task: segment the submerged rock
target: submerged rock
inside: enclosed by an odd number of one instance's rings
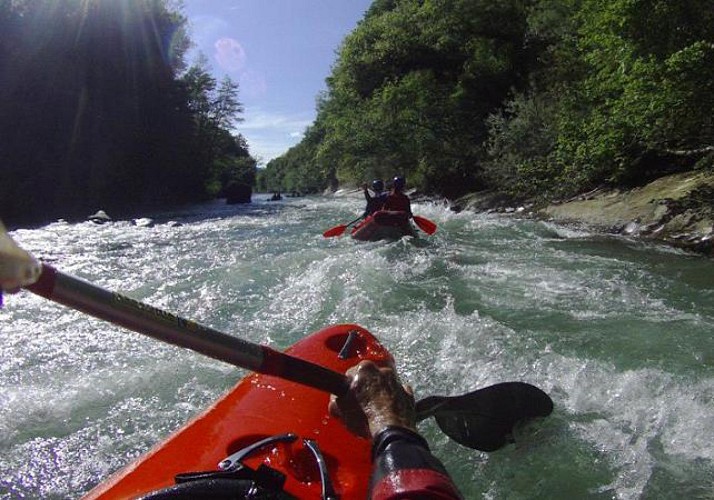
[[[110,216],[108,216],[106,212],[103,210],[98,210],[95,214],[88,216],[88,220],[97,224],[102,224],[108,222],[112,220]]]

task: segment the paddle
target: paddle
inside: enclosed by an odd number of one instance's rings
[[[346,224],[339,225],[329,229],[323,233],[323,237],[328,238],[330,237],[341,236],[349,226],[363,219],[363,216],[360,217]]]
[[[167,343],[186,348],[245,369],[286,379],[338,395],[346,394],[349,385],[345,376],[320,366],[269,348],[234,337],[141,302],[121,294],[109,291],[59,271],[44,262],[39,279],[33,284],[24,286],[30,291],[47,299]]]
[[[460,396],[449,397],[431,396],[416,402],[417,417],[418,421],[434,416],[440,429],[455,441],[467,447],[484,451],[493,451],[499,449],[512,439],[512,430],[519,421],[548,416],[553,411],[553,403],[549,396],[537,387],[523,382],[504,382]]]
[[[19,285],[42,297],[168,343],[187,348],[242,368],[282,378],[338,395],[348,392],[349,382],[345,376],[320,366],[260,345],[236,338],[117,293],[109,291],[63,273],[48,264],[42,264],[37,277],[37,261],[18,247],[9,252],[0,244],[0,285],[7,288]],[[434,415],[439,426],[449,437],[466,446],[485,451],[492,451],[504,445],[511,434],[515,424],[522,419],[548,415],[552,410],[552,400],[537,387],[518,382],[510,382],[489,387],[456,397],[431,396],[415,403],[419,421]],[[33,270],[30,274],[14,272],[23,270]]]
[[[430,220],[423,217],[414,215],[413,219],[419,228],[423,231],[429,235],[431,235],[435,233],[437,229],[437,225]]]

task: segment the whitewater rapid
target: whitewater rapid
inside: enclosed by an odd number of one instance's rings
[[[309,333],[333,323],[358,323],[372,331],[394,355],[403,379],[414,387],[417,396],[459,394],[499,382],[518,379],[542,387],[556,402],[553,416],[518,431],[516,444],[491,454],[469,450],[449,440],[432,421],[423,423],[420,428],[467,498],[511,499],[516,498],[564,499],[711,498],[714,490],[714,418],[714,273],[710,260],[655,245],[594,235],[537,221],[468,212],[454,213],[441,204],[415,204],[414,212],[437,223],[437,234],[388,242],[356,242],[347,237],[324,239],[322,231],[358,217],[363,207],[358,196],[293,198],[271,203],[258,198],[249,206],[228,206],[218,201],[154,215],[151,227],[120,221],[105,224],[56,222],[40,228],[12,231],[13,238],[24,248],[63,271],[236,336],[281,349]],[[0,317],[0,494],[1,498],[77,498],[169,434],[231,387],[245,372],[200,355],[168,346],[22,292],[7,296]]]

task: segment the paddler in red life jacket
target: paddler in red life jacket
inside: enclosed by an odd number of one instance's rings
[[[411,388],[400,383],[393,369],[385,367],[381,368],[369,360],[361,363],[345,372],[351,380],[349,393],[339,398],[332,396],[328,409],[332,415],[342,419],[352,432],[372,439],[372,454],[373,468],[370,483],[370,499],[377,500],[402,498],[415,499],[459,499],[463,498],[440,461],[431,454],[427,442],[416,430],[416,415],[414,398]]]
[[[363,186],[364,195],[367,203],[363,217],[366,217],[377,211],[381,210],[388,193],[384,192],[384,182],[380,179],[376,179],[372,181],[371,188],[375,195],[370,195],[366,182]]]
[[[384,203],[382,209],[386,211],[402,211],[407,213],[409,217],[412,217],[410,198],[405,194],[403,192],[405,185],[405,178],[397,176],[393,178],[392,188]]]

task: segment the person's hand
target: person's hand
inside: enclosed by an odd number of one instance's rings
[[[363,361],[345,372],[350,379],[350,388],[347,394],[340,397],[332,396],[329,405],[329,413],[343,420],[350,431],[364,437],[374,437],[387,426],[400,426],[416,432],[416,417],[414,397],[411,387],[402,385],[393,369],[388,367],[379,367],[371,361]]]
[[[41,274],[41,264],[26,251],[19,247],[11,237],[0,220],[0,292],[15,293],[20,290],[21,287],[35,283]]]

